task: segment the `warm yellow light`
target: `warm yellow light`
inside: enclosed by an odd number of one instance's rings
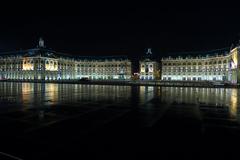
[[[236,68],[238,65],[238,51],[236,50],[234,50],[232,56],[233,61],[235,65]]]
[[[230,114],[231,118],[236,118],[237,116],[237,108],[238,104],[237,97],[238,99],[237,95],[238,96],[237,94],[238,90],[234,89],[232,92],[231,98],[230,101],[231,105],[230,103]]]
[[[32,92],[34,88],[33,85],[34,84],[28,83],[22,83],[22,101],[24,105],[26,105],[30,103],[33,97],[32,98],[32,94],[28,94]]]
[[[46,88],[46,93],[47,95],[46,96],[50,98],[48,100],[50,101],[47,103],[55,104],[58,100],[58,85],[54,84],[47,84],[46,86],[47,90]]]
[[[33,70],[34,68],[33,64],[25,63],[27,64],[23,64],[23,69],[21,70]]]
[[[58,69],[57,65],[54,66],[53,64],[46,64],[45,69],[46,70],[53,71],[57,71]]]

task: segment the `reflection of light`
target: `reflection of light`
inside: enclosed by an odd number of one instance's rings
[[[58,99],[58,85],[56,84],[47,84],[46,88],[49,98],[52,102],[56,102]]]
[[[230,111],[230,114],[231,118],[236,118],[237,114],[237,102],[238,104],[237,99],[237,89],[233,89],[232,92],[230,99],[230,109],[229,107]]]
[[[26,104],[30,102],[31,100],[31,96],[33,95],[30,94],[33,89],[33,87],[31,83],[22,83],[22,100],[24,104]]]
[[[145,88],[145,86],[140,86],[139,91],[140,89],[140,102],[141,104],[144,100]]]

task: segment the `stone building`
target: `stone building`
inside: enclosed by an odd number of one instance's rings
[[[152,56],[152,52],[150,48],[149,48],[144,57],[145,58],[139,61],[139,65],[140,79],[143,80],[154,80],[159,78],[157,77],[160,77],[159,63],[155,60],[154,59]]]
[[[73,56],[53,51],[46,48],[42,39],[40,39],[38,47],[34,49],[24,50],[14,52],[0,53],[0,79],[25,80],[71,80],[84,78],[93,79],[131,79],[132,70],[131,61],[125,56],[107,56],[103,57],[79,56]]]
[[[239,75],[239,47],[230,50],[220,50],[216,51],[210,55],[205,56],[185,57],[186,58],[181,57],[173,58],[170,57],[166,58],[162,58],[161,63],[162,68],[161,73],[162,73],[161,78],[163,80],[167,80],[190,81],[223,81],[227,82],[236,83],[240,82]]]

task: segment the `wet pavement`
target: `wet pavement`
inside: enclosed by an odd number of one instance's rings
[[[240,140],[238,102],[239,92],[235,89],[227,89],[222,91],[215,89],[206,90],[200,89],[193,91],[195,89],[180,89],[185,95],[179,93],[177,88],[132,87],[120,86],[95,86],[73,85],[69,84],[61,86],[63,84],[44,84],[44,86],[34,84],[10,84],[8,83],[2,86],[0,94],[5,97],[1,104],[0,119],[0,125],[1,129],[0,136],[0,151],[24,159],[55,159],[60,158],[71,159],[92,158],[97,159],[101,158],[118,159],[128,159],[148,158],[152,156],[156,156],[167,159],[176,156],[180,159],[204,158],[208,155],[221,158],[226,157],[228,159],[235,156],[238,150],[235,144],[239,144]],[[209,99],[204,99],[205,95],[209,92],[212,97]],[[17,99],[13,102],[9,100],[5,101],[9,96]],[[15,86],[11,91],[11,85]],[[201,103],[196,101],[200,99]]]

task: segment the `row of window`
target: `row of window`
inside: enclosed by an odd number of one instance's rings
[[[216,62],[218,61],[203,62],[197,62],[199,63],[195,62],[191,62],[185,63],[186,62],[182,63],[163,63],[164,66],[168,66],[181,65],[205,65],[220,64],[226,64],[227,62],[227,60],[222,60],[224,61],[220,61]]]
[[[204,73],[204,75],[221,75],[225,73],[217,72],[207,72],[209,73]],[[163,75],[189,75],[191,74],[181,73],[183,74],[179,73],[163,73]],[[193,75],[197,75],[199,74],[195,74]]]
[[[163,67],[163,69],[195,69],[200,68],[198,69],[205,68],[227,68],[227,65],[222,65],[224,66],[219,65],[217,66],[208,66],[210,67],[206,66],[204,66],[200,67],[202,66],[194,67],[195,66],[191,67],[192,66],[188,67]]]
[[[150,67],[151,68],[154,66],[152,65],[145,65],[147,66],[143,65],[142,64],[142,68],[146,67],[146,68]]]
[[[148,75],[152,75],[154,73],[149,72],[147,73],[141,72],[141,75],[145,75],[143,74]]]
[[[189,81],[194,80],[192,81],[197,81],[206,80],[204,78],[200,77],[191,77],[193,78],[189,77],[182,77],[181,81],[182,80],[185,81]],[[163,80],[175,80],[171,77],[163,77]],[[215,80],[213,81],[219,80],[219,78],[215,77],[213,77],[210,79],[207,80]],[[224,76],[220,78],[220,80],[225,80],[228,78]]]
[[[104,72],[102,71],[109,72],[113,72],[117,71],[115,72],[123,71],[127,71],[124,69],[119,70],[121,69],[116,69],[112,68],[114,69],[97,69],[99,70],[95,69],[81,70],[75,70],[78,72],[90,72],[101,71]],[[19,71],[23,69],[21,68],[0,68],[0,71],[13,71],[11,70],[15,71],[13,70]],[[59,71],[65,70],[67,69],[63,68],[58,68]],[[40,67],[36,68],[36,70],[42,70],[42,68],[38,68]],[[72,70],[66,70],[68,71],[74,71]],[[31,70],[33,70],[32,68]]]
[[[127,65],[119,64],[120,65],[115,64],[103,65],[93,65],[89,64],[89,65],[84,64],[86,65],[81,64],[83,65],[78,64],[77,67],[123,67]]]
[[[77,65],[77,67],[120,67],[121,68],[125,66],[126,65]],[[72,64],[64,64],[58,63],[59,66],[69,66],[74,67],[74,65]],[[1,66],[1,65],[5,66],[14,65],[12,66],[17,65],[22,65],[20,64],[14,64],[8,63],[10,64],[0,64],[0,68]],[[58,64],[55,62],[54,62],[53,66],[54,64],[54,66]],[[25,60],[24,64],[27,64]],[[50,64],[48,62],[45,64]],[[34,63],[29,63],[32,64]],[[129,67],[131,66],[126,66]]]
[[[228,71],[228,69],[224,68],[218,68],[220,69],[212,68],[214,69],[210,68],[212,69],[183,69],[179,70],[181,69],[175,70],[162,70],[162,72],[205,72],[208,71],[206,72],[211,71]]]

